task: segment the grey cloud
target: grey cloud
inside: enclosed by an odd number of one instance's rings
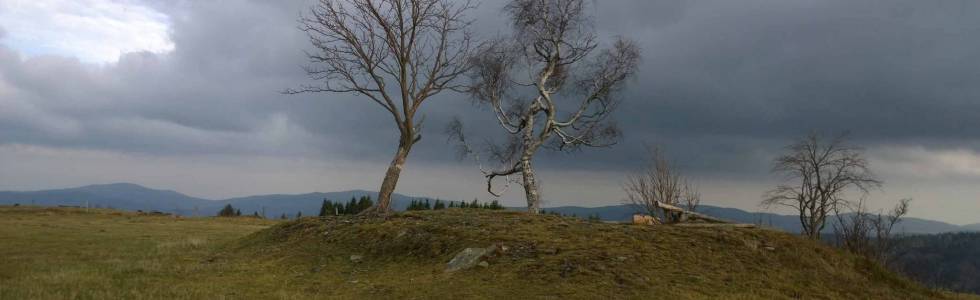
[[[980,145],[980,18],[980,2],[966,0],[942,1],[839,0],[737,1],[626,0],[596,2],[596,28],[605,36],[624,35],[642,43],[644,59],[639,78],[625,91],[623,104],[615,115],[625,131],[625,139],[613,148],[565,154],[544,153],[538,162],[551,204],[607,205],[618,201],[620,175],[642,163],[644,144],[661,145],[680,166],[711,183],[704,185],[707,200],[752,209],[772,182],[768,174],[769,161],[791,139],[814,129],[829,131],[849,129],[883,173],[899,175],[884,178],[891,197],[948,198],[944,205],[922,206],[923,214],[941,217],[956,211],[976,211],[976,190],[968,188],[977,175],[970,169],[947,167],[953,164],[976,166]],[[88,184],[90,180],[144,181],[180,190],[187,186],[200,193],[234,193],[244,181],[253,191],[304,192],[315,189],[373,188],[394,149],[396,133],[388,115],[375,104],[348,94],[281,95],[278,91],[308,82],[300,68],[308,41],[295,27],[297,17],[310,1],[148,1],[149,5],[170,16],[172,53],[127,53],[116,63],[97,67],[72,58],[49,56],[28,57],[4,44],[0,28],[0,159],[5,165],[0,174],[8,185]],[[501,137],[490,113],[474,106],[465,95],[445,94],[429,101],[423,109],[426,121],[423,140],[412,153],[407,171],[425,176],[405,176],[398,189],[412,193],[451,197],[484,197],[481,175],[470,162],[457,162],[440,129],[454,115],[463,117],[475,139]],[[500,9],[505,0],[485,0],[474,15],[479,35],[490,36],[507,31]],[[972,216],[960,216],[958,220],[975,222]],[[76,170],[59,170],[70,163]],[[106,174],[91,174],[94,167]],[[520,199],[518,192],[505,199]]]
[[[542,165],[551,168],[628,169],[643,153],[642,143],[663,144],[681,162],[705,174],[765,173],[768,158],[787,140],[812,129],[853,130],[857,139],[875,144],[924,144],[930,147],[976,147],[980,89],[980,43],[973,37],[978,36],[980,4],[966,0],[940,4],[917,1],[635,1],[596,2],[596,25],[603,34],[628,36],[642,42],[645,58],[639,79],[626,91],[624,103],[617,115],[627,138],[615,148],[571,154],[543,155]],[[169,154],[186,153],[249,153],[343,157],[350,159],[387,160],[395,143],[390,118],[371,102],[339,94],[280,95],[280,90],[308,82],[300,69],[308,43],[294,22],[309,1],[269,2],[265,1],[195,2],[156,1],[149,4],[171,16],[174,51],[166,54],[128,53],[116,64],[98,67],[59,57],[21,57],[13,50],[0,47],[0,91],[6,111],[0,113],[0,142]],[[425,140],[413,154],[413,161],[448,163],[453,154],[440,132],[448,117],[462,115],[478,137],[495,137],[489,114],[471,105],[465,96],[448,94],[431,100],[425,108]],[[507,30],[500,13],[504,0],[487,0],[477,9],[478,31],[486,37]]]
[[[977,2],[955,2],[961,4],[944,6],[918,1],[789,1],[776,3],[746,2],[701,2],[688,8],[685,18],[661,30],[647,31],[640,38],[646,45],[647,62],[641,85],[632,94],[638,101],[628,102],[623,119],[646,120],[645,125],[679,134],[717,134],[783,137],[813,128],[851,129],[863,137],[883,140],[930,136],[954,139],[975,137],[979,122],[975,115],[980,103],[974,100],[980,93],[977,61],[980,45],[975,38],[980,22],[962,11],[980,12]]]

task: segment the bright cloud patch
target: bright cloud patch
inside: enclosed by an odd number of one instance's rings
[[[980,177],[980,153],[969,149],[948,149],[944,150],[930,149],[920,146],[904,147],[886,147],[873,149],[872,159],[881,164],[873,167],[893,176],[915,178],[975,178]]]
[[[168,35],[169,20],[168,16],[150,8],[130,1],[92,0],[0,0],[0,26],[7,32],[0,42],[28,55],[39,55],[50,54],[77,57],[83,61],[99,63],[116,61],[122,53],[139,51],[164,52],[172,50],[174,46]]]

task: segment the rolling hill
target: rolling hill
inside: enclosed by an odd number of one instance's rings
[[[385,220],[348,216],[323,218],[309,217],[287,221],[250,218],[183,218],[101,209],[0,206],[0,273],[0,299],[520,299],[979,299],[966,295],[928,289],[862,258],[792,234],[762,228],[657,226],[589,222],[576,218],[474,209],[400,212]],[[469,259],[456,259],[467,253],[483,253]]]
[[[940,299],[954,296],[925,288],[862,258],[792,234],[759,228],[656,226],[644,226],[590,222],[576,218],[503,211],[449,209],[437,211],[415,211],[396,214],[384,221],[354,217],[308,218],[285,222],[242,238],[213,260],[218,265],[250,264],[271,269],[258,273],[271,280],[284,276],[296,287],[312,284],[331,287],[325,292],[336,298],[447,299],[796,299],[806,298],[845,299]],[[454,262],[469,261],[471,265],[460,270],[454,269]]]

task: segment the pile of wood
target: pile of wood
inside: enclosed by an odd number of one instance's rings
[[[756,226],[752,224],[738,224],[699,213],[685,210],[679,207],[658,201],[656,205],[667,214],[671,214],[671,219],[680,221],[675,225],[691,227],[733,226],[734,227],[751,228]],[[663,223],[654,216],[642,214],[634,214],[633,219],[633,224],[648,225],[658,225]]]

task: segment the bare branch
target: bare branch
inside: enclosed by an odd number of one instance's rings
[[[459,90],[459,80],[472,66],[467,60],[474,48],[469,27],[472,23],[465,15],[475,6],[468,0],[319,0],[299,19],[299,29],[306,33],[314,50],[306,53],[309,63],[304,69],[309,78],[317,83],[283,91],[287,94],[328,92],[357,94],[376,103],[390,113],[399,133],[399,147],[386,175],[379,193],[379,207],[381,212],[387,212],[390,198],[405,160],[413,145],[421,140],[421,127],[425,116],[417,118],[418,110],[426,100],[442,92]]]
[[[778,205],[792,207],[798,210],[804,236],[818,240],[821,230],[826,226],[826,218],[829,214],[849,205],[850,201],[845,198],[845,192],[852,190],[858,192],[863,197],[872,189],[879,188],[881,184],[870,170],[861,150],[846,144],[846,133],[826,141],[818,134],[813,133],[787,147],[788,153],[776,158],[772,168],[773,172],[783,175],[787,183],[779,186],[768,192],[762,204],[767,206]]]
[[[558,151],[573,151],[585,147],[610,147],[622,134],[609,116],[616,106],[615,95],[636,72],[640,52],[636,43],[620,38],[608,49],[593,53],[599,46],[585,0],[511,0],[504,10],[511,17],[512,35],[484,44],[469,61],[471,66],[469,71],[470,87],[468,91],[476,103],[489,107],[499,124],[510,137],[501,145],[490,145],[487,151],[506,170],[520,170],[530,211],[536,212],[539,201],[537,181],[532,166],[532,159],[540,148]],[[527,74],[527,80],[516,80],[517,74]],[[559,104],[568,101],[576,101],[568,104]]]
[[[663,208],[661,204],[666,204],[672,206],[684,206],[690,211],[695,211],[701,200],[700,193],[693,181],[683,176],[677,168],[667,160],[664,154],[659,148],[654,147],[649,149],[649,157],[646,167],[641,171],[628,175],[627,180],[622,187],[627,195],[625,201],[643,209],[648,214],[660,217],[662,221],[669,223],[675,223],[680,221],[680,215],[673,214],[667,209]]]

